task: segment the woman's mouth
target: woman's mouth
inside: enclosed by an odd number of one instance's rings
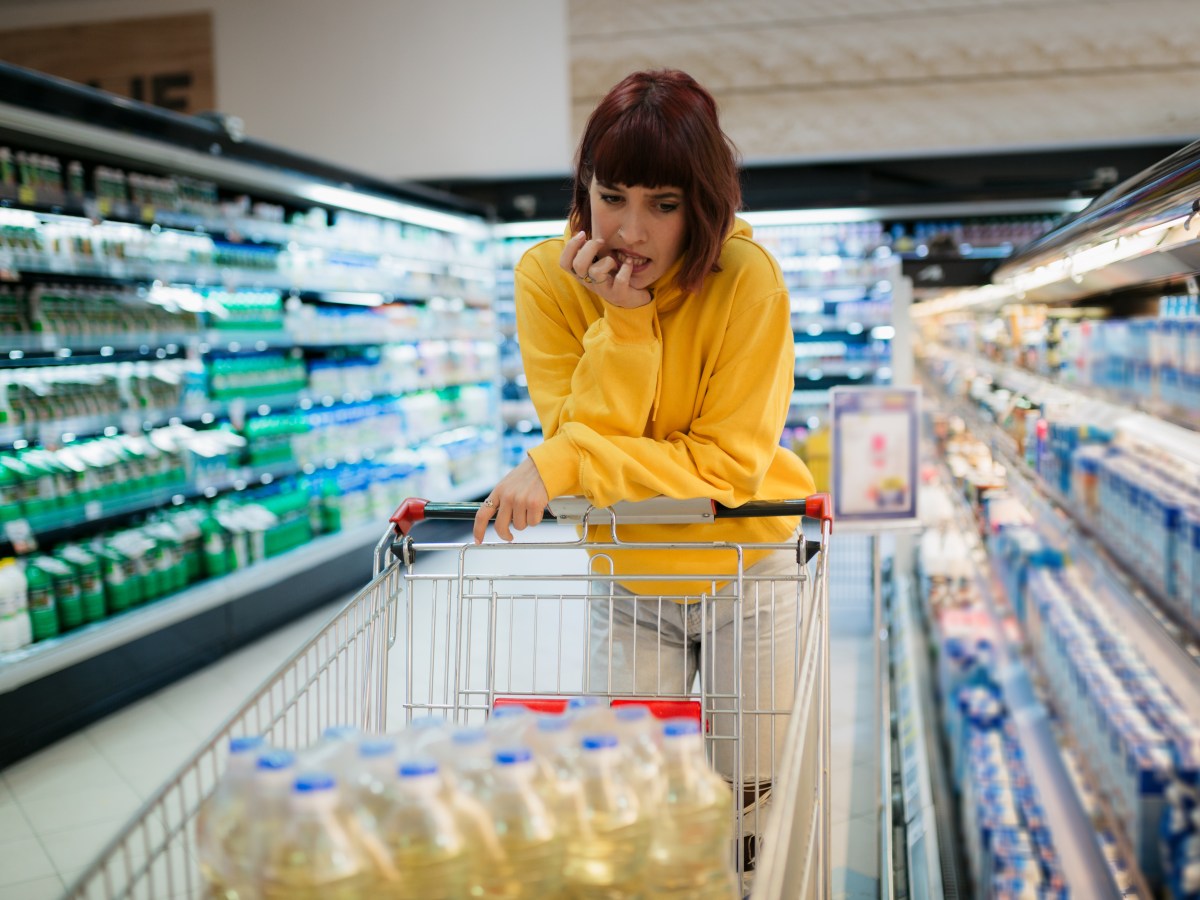
[[[644,271],[651,264],[652,260],[648,258],[632,254],[625,251],[618,250],[614,252],[615,257],[620,265],[630,264],[633,275]]]

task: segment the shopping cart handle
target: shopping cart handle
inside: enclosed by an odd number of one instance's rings
[[[737,507],[727,507],[719,503],[713,502],[715,518],[742,518],[802,516],[828,522],[832,531],[833,516],[831,496],[827,493],[816,493],[805,498],[790,500],[751,500]]]
[[[818,493],[801,499],[750,501],[738,507],[727,507],[714,501],[699,501],[705,510],[711,508],[711,513],[697,515],[690,508],[674,515],[665,515],[660,507],[665,497],[639,503],[617,504],[618,520],[624,520],[622,513],[631,513],[639,507],[650,510],[649,514],[630,514],[629,520],[641,522],[684,522],[708,519],[805,516],[827,522],[832,530],[833,515],[830,494]],[[480,503],[458,502],[434,502],[416,498],[408,498],[402,502],[389,520],[401,535],[408,535],[416,523],[429,519],[473,521],[481,507]],[[583,509],[591,509],[582,498],[560,498],[553,503],[576,500],[577,510],[561,509],[558,516],[570,522],[582,520]],[[550,521],[556,518],[555,512],[548,507],[544,517]],[[693,503],[697,501],[665,501],[679,506]]]

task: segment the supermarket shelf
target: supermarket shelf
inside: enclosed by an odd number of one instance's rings
[[[1019,646],[1010,643],[1010,633],[995,606],[995,600],[1003,591],[994,575],[989,555],[978,539],[978,524],[965,499],[950,488],[961,532],[967,536],[979,564],[973,567],[976,583],[991,616],[1000,652],[995,674],[1018,734],[1032,782],[1036,786],[1071,895],[1098,900],[1119,900],[1120,894],[1112,878],[1097,840],[1096,826],[1076,791],[1063,761],[1047,711],[1036,696]],[[943,479],[950,485],[949,473],[943,464]]]
[[[198,584],[174,595],[87,626],[77,631],[0,656],[0,695],[16,688],[157,631],[279,580],[284,575],[324,564],[371,544],[383,534],[382,526],[374,524],[316,539],[305,545],[217,579]]]
[[[1102,545],[1106,539],[1119,540],[1120,536],[1101,536],[1084,518],[1076,516],[1076,506],[1027,471],[1024,462],[1018,458],[1011,438],[967,404],[951,402],[935,384],[931,388],[988,443],[1006,467],[1009,488],[1034,516],[1038,525],[1052,530],[1056,544],[1090,576],[1097,595],[1107,601],[1106,608],[1121,623],[1121,629],[1193,717],[1200,718],[1200,639],[1187,624],[1177,620],[1169,614],[1170,604],[1128,567],[1116,562]]]
[[[953,801],[936,725],[936,713],[932,706],[933,689],[928,670],[928,651],[921,636],[921,626],[913,608],[912,591],[908,579],[900,579],[895,592],[891,618],[892,685],[895,696],[895,716],[900,759],[892,763],[900,768],[907,846],[896,850],[906,852],[909,889],[909,896],[940,900],[946,896],[957,898],[962,879],[956,854],[957,842],[949,812]]]
[[[299,547],[217,579],[198,584],[176,594],[52,639],[0,656],[0,695],[158,631],[240,597],[269,587],[287,576],[314,569],[356,552],[368,552],[384,534],[386,523],[371,523],[316,539]],[[494,486],[496,478],[485,478],[469,482],[455,488],[447,500],[469,500],[483,495]]]
[[[1164,404],[1154,399],[1089,385],[1064,384],[1025,369],[956,350],[938,347],[937,355],[951,360],[958,365],[972,368],[1004,384],[1058,396],[1072,395],[1106,403],[1113,407],[1115,415],[1135,418],[1134,426],[1140,428],[1151,426],[1161,433],[1165,430],[1159,426],[1166,425],[1187,431],[1200,431],[1200,411],[1190,411]],[[1194,440],[1194,436],[1178,434],[1170,442],[1175,446]]]

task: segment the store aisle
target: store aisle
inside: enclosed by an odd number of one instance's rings
[[[261,685],[262,681],[316,632],[344,601],[338,601],[105,719],[0,773],[0,895],[7,900],[58,898],[104,845],[179,765],[208,739],[217,726]],[[864,540],[849,537],[840,541],[831,580],[833,797],[833,900],[857,900],[875,896],[875,863],[873,707],[868,566]],[[388,721],[394,726],[404,719],[396,677],[404,668],[394,664]],[[430,567],[444,572],[454,561],[428,559]]]

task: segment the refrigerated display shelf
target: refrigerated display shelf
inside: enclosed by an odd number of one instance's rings
[[[0,183],[0,208],[27,210],[54,219],[99,225],[110,222],[212,237],[228,243],[286,248],[290,245],[399,261],[413,271],[479,279],[490,283],[493,277],[491,261],[466,261],[453,256],[424,255],[412,252],[410,243],[366,240],[361,233],[345,232],[337,228],[289,223],[245,216],[209,216],[85,195],[80,195],[43,187],[11,187]]]
[[[1171,613],[1171,605],[1135,571],[1117,561],[1104,546],[1109,541],[1121,540],[1121,536],[1100,534],[1063,495],[1029,471],[1017,454],[1013,438],[969,405],[949,398],[935,380],[926,378],[926,386],[944,406],[962,418],[974,432],[983,438],[1005,465],[1008,487],[1033,515],[1040,527],[1052,529],[1060,548],[1092,576],[1097,595],[1108,599],[1107,609],[1123,623],[1123,629],[1192,715],[1200,719],[1200,637],[1190,624]]]
[[[197,584],[175,594],[86,626],[61,636],[33,644],[18,651],[0,654],[0,695],[18,687],[181,621],[255,590],[266,587],[284,576],[330,564],[352,552],[367,552],[384,534],[386,522],[377,522],[320,537],[302,546],[220,577]],[[471,481],[451,491],[448,501],[467,501],[483,496],[494,486],[496,479],[490,476]]]
[[[1004,595],[989,554],[979,541],[979,522],[973,510],[958,492],[948,489],[953,498],[957,522],[979,564],[972,568],[972,576],[988,611],[1001,655],[996,664],[994,674],[1017,731],[1031,778],[1038,791],[1062,866],[1065,879],[1073,897],[1118,900],[1121,895],[1104,859],[1095,822],[1076,791],[1063,761],[1047,710],[1035,693],[1026,665],[1030,658],[1022,654],[1020,645],[1010,642],[1011,633],[995,603],[996,598]],[[940,460],[942,482],[948,485],[953,482],[945,461]]]
[[[261,416],[297,410],[326,409],[371,402],[386,402],[414,394],[454,387],[477,386],[487,387],[494,383],[493,379],[469,376],[456,379],[428,379],[399,394],[365,392],[347,393],[337,396],[307,392],[249,396],[228,400],[210,400],[185,404],[175,408],[162,410],[127,410],[116,414],[79,417],[11,426],[0,426],[0,447],[26,444],[58,445],[68,440],[119,432],[135,433],[163,426],[196,422],[208,425],[221,420],[241,422],[250,412]]]
[[[113,501],[92,501],[83,506],[81,518],[64,523],[61,512],[19,519],[40,543],[53,545],[114,527],[141,514],[198,500],[269,484],[274,481],[369,459],[375,454],[400,448],[413,449],[465,427],[487,429],[491,423],[460,422],[410,436],[406,444],[399,445],[394,442],[373,447],[353,447],[339,456],[310,461],[290,461],[264,465],[241,466],[215,475],[198,475],[192,483],[142,492]],[[12,554],[14,549],[12,540],[0,540],[0,556]]]
[[[937,354],[960,365],[969,366],[1003,384],[1029,388],[1053,395],[1064,396],[1073,395],[1109,404],[1118,415],[1137,416],[1144,422],[1157,421],[1188,431],[1200,431],[1200,412],[1188,410],[1166,404],[1154,398],[1087,384],[1058,382],[1044,375],[1025,368],[992,360],[985,356],[939,346]]]
[[[174,353],[171,347],[186,348],[198,345],[203,337],[197,332],[182,332],[92,336],[62,335],[51,332],[42,332],[37,334],[15,335],[11,334],[0,336],[0,355],[7,355],[7,360],[0,359],[0,365],[29,365],[46,361],[46,355],[74,364],[81,364],[81,356],[96,355],[106,362],[119,361],[122,354],[137,354],[144,357],[159,349]]]

